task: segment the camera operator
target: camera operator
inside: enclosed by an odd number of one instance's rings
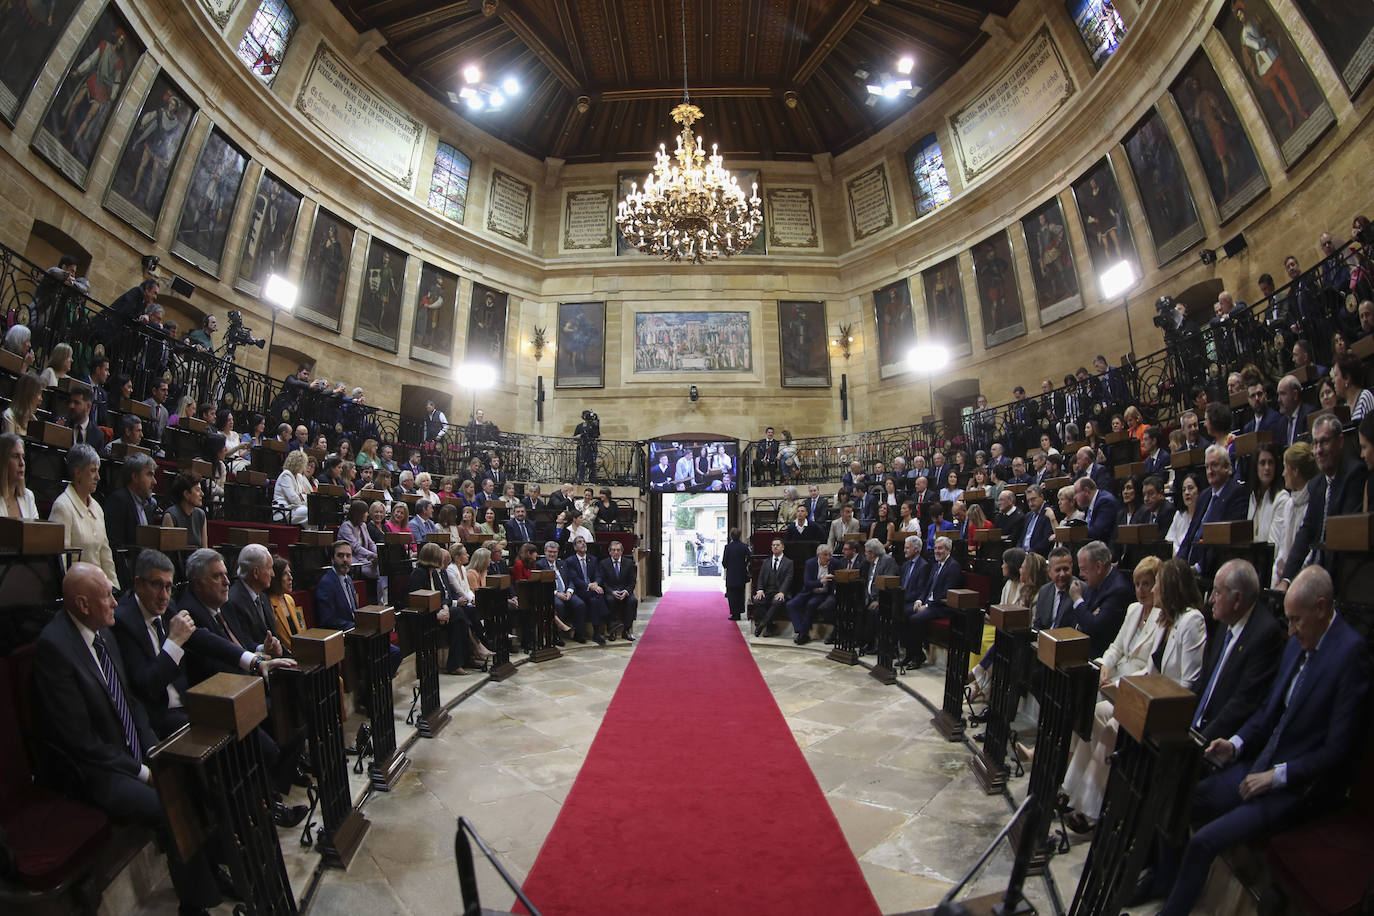
[[[1200,327],[1187,316],[1187,306],[1166,295],[1159,298],[1155,303],[1156,313],[1152,323],[1164,333],[1166,348],[1173,366],[1175,383],[1179,391],[1186,391],[1195,381],[1192,367],[1201,367],[1203,361],[1199,338]]]
[[[206,352],[213,352],[214,346],[212,338],[218,329],[217,319],[215,315],[209,314],[204,317],[202,326],[189,332],[187,336],[188,344]]]
[[[574,436],[578,441],[576,479],[586,481],[594,480],[595,467],[600,428],[599,419],[596,413],[588,409],[582,411],[581,422],[575,427]]]

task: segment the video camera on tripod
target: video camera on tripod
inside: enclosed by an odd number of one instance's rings
[[[224,346],[227,354],[231,358],[237,347],[242,345],[255,346],[260,349],[266,346],[267,341],[262,338],[256,338],[252,336],[252,330],[244,325],[242,313],[238,310],[230,310],[227,315],[229,326],[225,333]]]

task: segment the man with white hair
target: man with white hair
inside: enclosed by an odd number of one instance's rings
[[[273,559],[267,548],[260,544],[248,544],[241,549],[237,563],[237,578],[231,587],[223,611],[226,621],[245,648],[252,648],[274,658],[287,654],[272,630],[274,614],[266,595],[273,577]]]
[[[1082,476],[1073,483],[1074,501],[1078,509],[1082,511],[1088,526],[1088,535],[1090,539],[1103,541],[1109,545],[1115,543],[1116,532],[1120,503],[1108,492],[1098,486],[1091,476]]]
[[[1072,608],[1059,619],[1059,627],[1074,627],[1090,636],[1093,657],[1100,656],[1114,640],[1125,618],[1127,607],[1134,597],[1134,588],[1131,579],[1121,570],[1113,566],[1110,547],[1097,540],[1086,543],[1078,552],[1078,561],[1081,580],[1075,579],[1067,586]]]
[[[1085,476],[1092,479],[1099,490],[1110,490],[1112,483],[1112,473],[1102,464],[1097,463],[1097,454],[1095,448],[1091,446],[1083,446],[1075,453],[1074,468],[1072,476],[1073,482]]]
[[[962,586],[964,573],[956,561],[951,558],[952,542],[949,537],[940,536],[935,539],[934,562],[925,566],[917,592],[918,596],[908,617],[905,644],[907,655],[897,663],[900,667],[920,668],[926,661],[924,649],[931,623],[935,620],[949,617],[949,611],[946,598],[948,589]]]
[[[1198,495],[1192,522],[1176,554],[1197,567],[1206,561],[1206,548],[1197,545],[1204,523],[1238,521],[1247,518],[1249,497],[1244,487],[1234,479],[1228,448],[1213,443],[1205,451],[1206,474],[1209,486]]]

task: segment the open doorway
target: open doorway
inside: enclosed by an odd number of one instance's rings
[[[723,492],[691,493],[668,492],[660,494],[661,537],[664,581],[690,579],[714,580],[723,586],[720,559],[728,538],[730,505],[730,496]]]

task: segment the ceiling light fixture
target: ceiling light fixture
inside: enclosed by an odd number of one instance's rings
[[[662,143],[652,173],[646,177],[643,190],[632,184],[631,192],[618,205],[617,223],[625,237],[639,250],[671,261],[697,263],[734,255],[750,246],[762,225],[761,202],[754,184],[752,196],[747,199],[713,144],[709,160],[704,151],[704,140],[693,133],[692,125],[702,118],[702,111],[690,102],[688,86],[685,4],[683,0],[682,19],[684,89],[683,102],[671,110],[673,120],[682,125],[673,162]]]
[[[474,112],[486,109],[499,110],[513,97],[521,92],[521,84],[515,76],[508,76],[502,79],[499,84],[484,82],[480,68],[476,65],[469,65],[462,70],[462,75],[465,85],[456,93],[449,91],[448,98],[453,105],[465,104],[469,110]]]

